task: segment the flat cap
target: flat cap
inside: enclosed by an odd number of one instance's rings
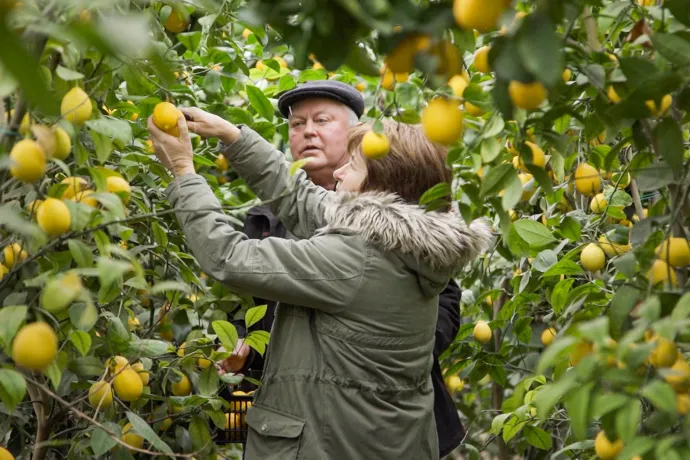
[[[346,105],[352,109],[359,119],[364,111],[364,100],[360,92],[350,85],[334,80],[313,80],[305,83],[281,95],[278,101],[278,108],[282,115],[287,118],[290,113],[290,107],[294,104],[305,99],[320,98],[324,98],[331,99]]]

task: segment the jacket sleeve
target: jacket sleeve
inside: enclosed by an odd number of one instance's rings
[[[326,235],[299,241],[271,238],[260,240],[249,240],[242,232],[234,230],[228,217],[222,212],[219,202],[203,178],[195,173],[175,178],[167,190],[169,202],[175,208],[178,220],[186,236],[186,241],[203,271],[232,289],[269,300],[276,300],[335,313],[346,308],[357,291],[365,268],[366,252],[363,248],[343,241],[341,235]]]
[[[451,279],[445,289],[439,296],[439,306],[435,337],[435,342],[433,354],[434,358],[438,359],[441,354],[449,347],[458,332],[460,324],[460,318],[459,305],[461,297],[461,290],[455,281]]]
[[[310,182],[305,172],[301,169],[291,176],[289,171],[290,165],[284,155],[258,134],[246,126],[240,126],[241,136],[230,145],[220,144],[220,150],[234,169],[247,183],[250,188],[271,210],[293,235],[300,239],[310,238],[319,227],[324,227],[323,210],[324,206],[333,193]]]

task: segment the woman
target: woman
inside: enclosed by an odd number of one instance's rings
[[[198,109],[182,109],[188,121],[179,118],[180,138],[168,136],[148,121],[156,153],[177,178],[168,188],[168,198],[175,208],[200,212],[177,212],[188,243],[204,272],[238,291],[279,302],[265,363],[263,383],[246,418],[250,429],[245,455],[247,460],[326,459],[438,459],[438,450],[430,375],[438,299],[450,276],[487,247],[491,235],[484,223],[467,227],[458,216],[441,212],[426,212],[415,204],[423,192],[435,184],[451,180],[442,149],[426,141],[418,128],[401,124],[385,124],[392,151],[383,159],[368,162],[359,151],[362,138],[370,127],[356,127],[349,137],[350,162],[335,173],[338,192],[329,192],[309,182],[302,170],[291,176],[288,163],[282,154],[248,127],[236,127],[221,118]],[[203,137],[219,137],[221,150],[237,173],[300,241],[279,239],[249,240],[240,232],[234,230],[202,176],[195,175],[187,127]]]

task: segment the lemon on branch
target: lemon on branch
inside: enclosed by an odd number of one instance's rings
[[[150,373],[145,370],[144,365],[143,363],[139,362],[132,365],[131,364],[131,369],[135,371],[138,375],[144,386],[148,385],[150,378]]]
[[[660,283],[667,285],[676,286],[677,282],[677,279],[675,271],[668,263],[660,259],[656,259],[649,270],[647,271],[646,276],[654,286]]]
[[[536,144],[529,141],[525,141],[525,143],[529,148],[532,154],[532,159],[531,163],[526,163],[540,168],[544,168],[546,164],[546,159],[544,151]],[[525,172],[529,172],[521,156],[520,155],[519,160],[519,168]]]
[[[476,51],[474,55],[473,63],[475,67],[479,72],[488,74],[491,71],[489,63],[488,57],[490,50],[490,46],[483,46]]]
[[[183,373],[181,379],[179,382],[171,384],[171,389],[174,396],[186,396],[190,394],[192,390],[192,386],[191,382],[188,377]]]
[[[112,388],[109,382],[103,380],[99,380],[92,385],[89,390],[88,397],[89,402],[92,407],[96,408],[100,406],[100,410],[104,410],[112,406],[113,400]]]
[[[623,441],[619,439],[612,443],[607,437],[604,431],[600,431],[596,437],[595,442],[595,453],[599,456],[601,460],[614,460],[622,450],[624,446]]]
[[[17,243],[12,243],[4,248],[3,252],[4,256],[4,264],[8,269],[12,269],[17,262],[22,262],[28,258],[27,252],[23,250],[21,246]]]
[[[448,99],[440,98],[436,98],[429,102],[428,106],[423,110],[421,118],[423,130],[426,137],[433,142],[443,145],[450,145],[456,142],[461,138],[463,130],[463,115],[456,102]]]
[[[130,368],[128,368],[123,370],[114,378],[113,383],[116,395],[121,399],[125,401],[132,402],[137,400],[140,398],[143,391],[143,383],[137,372]]]
[[[71,215],[67,206],[60,200],[53,198],[49,198],[38,208],[37,215],[37,221],[40,228],[46,233],[51,236],[58,236],[70,230]]]
[[[461,75],[459,74],[454,76],[449,80],[448,84],[452,90],[454,96],[458,97],[462,97],[464,92],[468,85],[468,81]]]
[[[122,433],[121,440],[127,444],[128,446],[140,449],[143,447],[144,442],[144,438],[133,431],[132,423],[128,423],[122,428]]]
[[[374,160],[382,158],[387,155],[390,149],[390,142],[388,138],[385,134],[379,134],[369,130],[362,138],[361,146],[362,154],[369,159]]]
[[[131,187],[129,183],[123,178],[119,176],[109,176],[106,180],[106,188],[108,192],[116,194],[121,198],[122,202],[126,205],[129,201],[131,193]]]
[[[62,196],[63,199],[70,199],[76,196],[80,192],[88,187],[88,182],[84,178],[80,177],[67,177],[61,181],[61,184],[67,184],[67,188],[63,191]]]
[[[479,343],[485,344],[489,342],[492,336],[492,332],[490,327],[484,320],[478,320],[473,330],[473,336]]]
[[[554,327],[549,327],[542,332],[541,337],[541,341],[544,346],[548,346],[552,343],[555,338],[557,331]]]
[[[686,266],[690,264],[690,243],[685,238],[679,237],[670,237],[660,245],[657,247],[656,252],[657,257],[674,267],[678,268]]]
[[[165,29],[169,31],[174,33],[178,33],[182,32],[186,29],[189,24],[189,19],[188,14],[180,9],[173,7],[169,15],[164,24]]]
[[[35,371],[41,371],[48,367],[54,360],[57,355],[58,342],[58,338],[55,332],[51,326],[44,322],[35,322],[26,325],[20,329],[14,339],[12,347],[12,358],[17,365]]]
[[[604,252],[596,243],[589,243],[583,250],[580,257],[581,264],[584,269],[591,272],[596,272],[602,269],[606,263],[606,257]]]
[[[386,66],[395,73],[408,73],[414,70],[414,62],[416,55],[428,49],[431,43],[429,35],[415,34],[411,34],[402,39],[392,51],[385,59]]]
[[[106,361],[105,366],[110,371],[111,375],[115,375],[121,372],[122,370],[130,367],[128,360],[122,356],[115,356],[110,358]]]
[[[510,5],[510,1],[506,0],[493,0],[489,1],[479,0],[455,0],[453,4],[453,13],[457,24],[462,28],[468,30],[476,29],[481,33],[486,33],[496,28],[499,18],[506,8]]]
[[[52,157],[61,160],[65,160],[69,156],[71,149],[71,139],[68,133],[64,129],[59,126],[54,126],[53,130],[55,138],[55,150]]]
[[[61,102],[61,115],[66,119],[77,126],[81,125],[91,117],[93,109],[91,100],[86,92],[78,87],[74,87],[66,93]]]
[[[43,150],[39,144],[32,140],[24,139],[15,144],[10,153],[11,166],[10,167],[10,173],[13,177],[22,182],[29,183],[34,182],[43,177],[46,169],[46,156]]]
[[[512,102],[516,107],[528,110],[533,110],[539,107],[546,99],[548,92],[541,82],[537,82],[525,83],[514,80],[509,83],[508,89],[510,98]]]
[[[575,187],[582,195],[591,196],[597,193],[601,188],[601,177],[597,169],[586,163],[581,163],[577,168],[574,175],[575,179]]]
[[[679,355],[677,345],[672,341],[662,337],[656,337],[653,341],[657,344],[649,356],[649,361],[652,366],[659,368],[671,367],[677,360]]]

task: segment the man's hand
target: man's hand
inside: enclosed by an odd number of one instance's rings
[[[244,366],[248,357],[250,350],[249,346],[245,344],[243,339],[239,338],[235,348],[230,357],[227,358],[219,363],[219,375],[222,375],[226,373],[238,373]]]
[[[197,108],[180,108],[186,118],[189,131],[193,132],[202,137],[207,138],[214,137],[219,138],[224,144],[231,144],[239,137],[240,131],[236,126],[220,117]]]
[[[166,168],[172,172],[175,177],[187,174],[194,174],[195,172],[193,161],[193,152],[187,124],[184,117],[180,116],[178,120],[179,137],[175,137],[163,131],[157,127],[153,121],[153,116],[148,119],[148,128],[156,155]]]

